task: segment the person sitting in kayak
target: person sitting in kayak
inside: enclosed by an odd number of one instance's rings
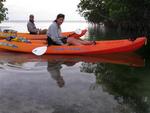
[[[34,15],[32,14],[30,15],[29,16],[29,20],[27,24],[27,28],[30,34],[46,34],[47,33],[47,29],[42,29],[44,30],[37,28],[36,27],[34,21]]]
[[[47,37],[48,45],[62,45],[66,44],[77,45],[89,45],[96,44],[92,41],[87,41],[83,40],[85,41],[82,40],[68,37],[65,37],[61,35],[61,25],[64,21],[65,15],[63,14],[58,14],[56,18],[56,20],[54,20],[54,21],[49,27],[47,33]]]

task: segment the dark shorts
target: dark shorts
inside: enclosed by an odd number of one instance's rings
[[[55,42],[49,37],[47,37],[48,46],[49,45],[61,45],[59,44],[58,44]],[[67,37],[65,37],[60,40],[65,44],[67,43]]]
[[[39,33],[34,32],[30,32],[31,35],[35,35]]]
[[[60,40],[65,44],[67,43],[67,37],[65,37]]]

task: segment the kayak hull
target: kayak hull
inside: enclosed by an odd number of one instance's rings
[[[103,54],[118,53],[127,52],[131,52],[135,51],[140,48],[145,44],[147,40],[146,37],[140,37],[135,40],[136,41],[131,41],[127,39],[115,40],[97,41],[96,40],[96,45],[89,45],[73,46],[75,45],[67,46],[68,45],[61,46],[57,46],[53,45],[48,47],[46,53],[44,54],[74,54],[78,55],[93,54]],[[0,40],[0,48],[6,50],[18,52],[32,53],[32,50],[38,47],[47,46],[43,43],[39,43],[33,42],[31,40],[31,43],[17,42],[11,41],[11,42],[4,40]]]
[[[17,34],[0,32],[0,39],[3,39],[8,37],[12,35],[17,35],[17,37],[24,37],[30,40],[45,40],[47,38],[46,34],[41,35],[43,34],[37,35],[26,33],[20,33],[18,32]],[[72,31],[68,32],[62,32],[61,36],[62,35],[64,36],[68,36],[71,35],[69,36],[75,38],[79,38],[84,35],[85,35],[85,34],[87,31],[87,29],[83,29],[80,34],[77,34]]]

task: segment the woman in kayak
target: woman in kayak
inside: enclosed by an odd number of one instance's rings
[[[61,27],[60,27],[64,20],[65,16],[64,14],[58,14],[55,21],[49,26],[47,33],[47,37],[48,45],[62,45],[66,44],[77,45],[91,45],[95,43],[92,41],[85,41],[73,38],[67,37],[62,36],[61,33]]]

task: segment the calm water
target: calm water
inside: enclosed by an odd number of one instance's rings
[[[23,21],[19,22],[4,22],[0,24],[0,27],[4,29],[13,29],[19,32],[27,32],[27,28],[26,25],[27,27],[27,22]],[[82,22],[77,24],[77,22],[64,22],[62,25],[62,30],[63,32],[68,31],[74,30],[79,29],[77,28],[84,29],[88,27],[88,26],[86,22]],[[37,28],[39,28],[44,29],[49,27],[49,25],[53,22],[49,21],[36,22],[38,21],[35,22]]]
[[[89,56],[76,56],[45,55],[38,57],[32,54],[12,53],[11,52],[1,51],[0,54],[0,113],[149,113],[150,111],[150,69],[150,60],[148,55],[142,55],[138,53],[118,54]],[[116,35],[112,33],[108,35],[104,34],[105,29],[101,29],[97,30],[90,26],[86,23],[75,23],[67,22],[62,27],[63,31],[67,31],[74,30],[78,28],[88,28],[89,31],[84,38],[87,38],[99,40],[104,39],[104,37],[112,37],[112,38]],[[1,26],[8,26],[20,32],[26,32],[26,22],[17,22],[13,23],[9,22],[10,23],[2,23]],[[44,22],[42,23],[37,23],[37,26],[41,28],[49,27],[49,22]]]

